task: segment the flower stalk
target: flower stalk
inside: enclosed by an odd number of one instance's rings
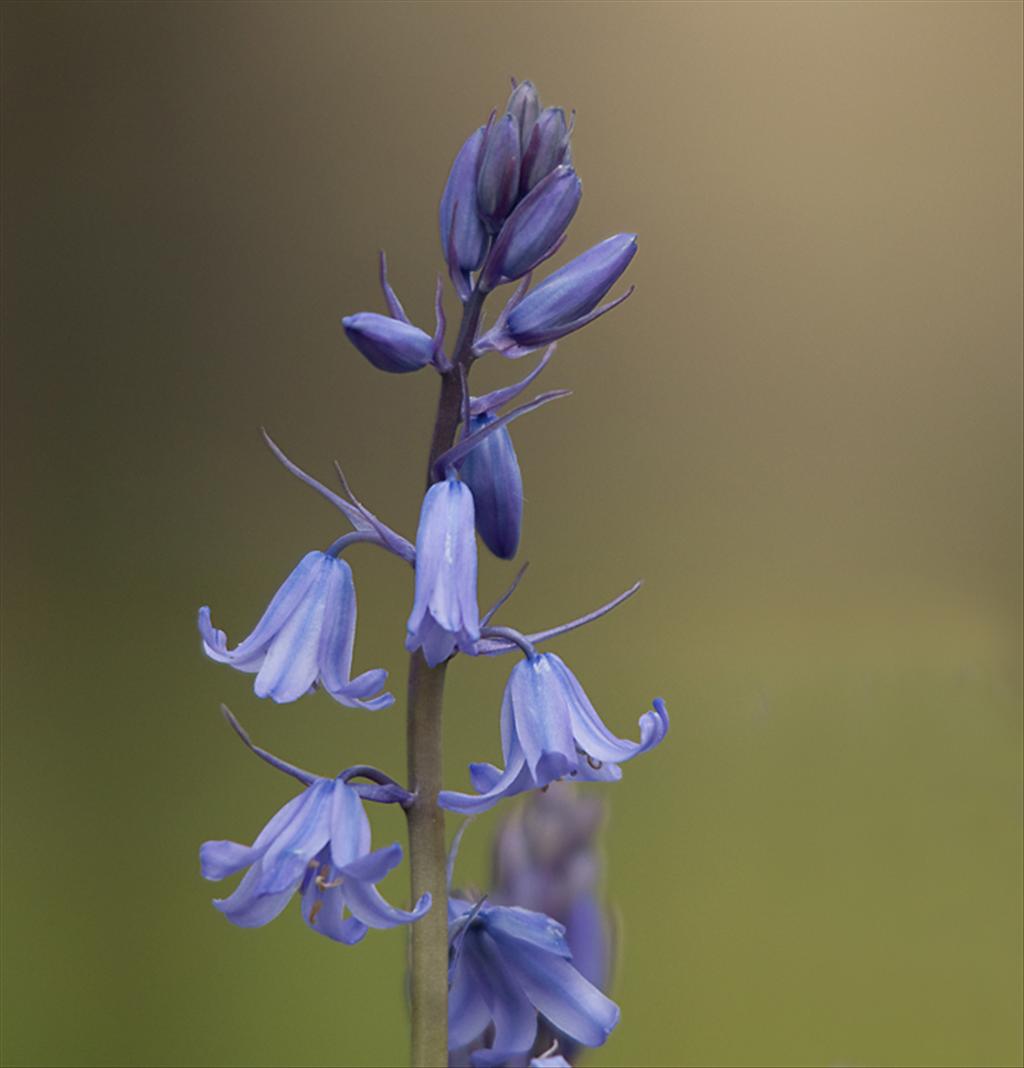
[[[411,928],[410,964],[411,1022],[411,1063],[414,1068],[444,1068],[448,1059],[448,937],[446,872],[445,813],[436,802],[443,785],[442,725],[444,687],[447,661],[430,668],[420,650],[411,653],[408,678],[407,735],[408,784],[415,797],[407,809],[411,888],[414,900],[428,891],[438,906]],[[485,294],[474,290],[466,301],[450,369],[441,375],[441,386],[427,467],[427,488],[434,482],[434,462],[453,445],[463,406],[463,384],[467,379]]]

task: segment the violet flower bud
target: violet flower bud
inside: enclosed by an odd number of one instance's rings
[[[571,127],[566,121],[565,113],[561,108],[551,107],[541,112],[533,127],[522,158],[521,175],[521,190],[524,194],[533,188],[559,165],[569,162],[569,146]]]
[[[561,165],[541,180],[517,206],[506,221],[495,241],[480,278],[479,285],[484,291],[492,289],[503,281],[512,281],[523,276],[556,251],[578,207],[582,191],[580,179],[571,167]]]
[[[521,143],[521,149],[525,152],[533,126],[540,112],[540,102],[538,93],[530,81],[524,81],[516,85],[510,95],[506,109],[507,113],[515,119],[520,133]]]
[[[439,222],[442,251],[454,279],[460,277],[468,293],[468,274],[481,266],[487,251],[487,234],[477,210],[476,195],[477,176],[485,132],[482,126],[469,137],[454,160],[440,203]]]
[[[347,337],[362,355],[379,370],[392,373],[406,373],[418,370],[432,361],[436,346],[434,339],[414,325],[377,313],[363,312],[343,318],[342,323]]]
[[[519,127],[514,116],[506,115],[488,127],[481,152],[477,183],[477,210],[491,231],[497,231],[516,203],[519,194],[521,149]]]
[[[523,515],[523,484],[517,457],[507,428],[503,427],[495,431],[468,454],[460,470],[460,477],[473,493],[476,529],[487,548],[500,559],[513,559],[518,549]],[[469,430],[471,434],[496,418],[488,413],[470,418]]]
[[[534,289],[523,296],[515,294],[491,329],[476,342],[475,351],[479,354],[488,350],[495,350],[508,357],[521,356],[579,329],[611,309],[628,297],[631,291],[601,307],[597,306],[631,261],[637,250],[636,234],[618,234],[601,242],[553,273]]]

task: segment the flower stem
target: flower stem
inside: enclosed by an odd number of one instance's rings
[[[446,1068],[448,1057],[447,1045],[448,949],[446,865],[444,811],[437,806],[443,771],[442,734],[443,693],[447,663],[430,668],[419,651],[410,657],[408,682],[407,737],[408,785],[416,798],[407,809],[412,900],[429,891],[434,902],[428,914],[411,926],[411,1063],[414,1068]],[[479,324],[484,295],[474,292],[467,301],[452,357],[452,369],[443,375],[427,470],[428,487],[435,460],[453,444],[462,408],[462,383],[472,361],[472,346]]]

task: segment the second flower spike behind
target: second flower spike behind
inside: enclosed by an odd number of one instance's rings
[[[652,710],[640,717],[641,741],[633,742],[616,737],[605,726],[574,675],[555,653],[531,654],[514,666],[507,684],[501,710],[501,736],[505,770],[483,763],[470,765],[471,781],[478,794],[441,791],[438,804],[447,809],[469,815],[488,810],[503,798],[541,787],[560,779],[613,781],[621,778],[620,764],[660,744],[669,729],[669,718],[663,701],[655,699]]]
[[[391,693],[376,693],[386,684],[387,672],[379,668],[350,679],[356,623],[356,597],[349,563],[321,551],[308,552],[277,592],[253,632],[233,649],[229,649],[226,634],[213,626],[209,607],[200,608],[198,624],[204,650],[210,658],[256,676],[253,689],[258,697],[269,697],[277,703],[293,702],[319,685],[342,705],[377,710],[390,706],[395,700]]]

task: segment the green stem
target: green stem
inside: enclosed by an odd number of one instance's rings
[[[444,812],[436,805],[443,774],[442,728],[443,694],[447,662],[430,669],[420,651],[411,655],[408,680],[407,747],[409,789],[417,796],[407,810],[412,900],[429,891],[434,902],[428,914],[411,926],[411,1063],[414,1068],[444,1068],[447,1064],[447,977],[448,955],[446,856]],[[453,369],[443,375],[427,469],[427,485],[432,481],[432,468],[437,458],[453,444],[462,409],[462,367],[467,373],[472,360],[472,346],[479,324],[484,295],[474,292],[466,304],[452,358]]]

